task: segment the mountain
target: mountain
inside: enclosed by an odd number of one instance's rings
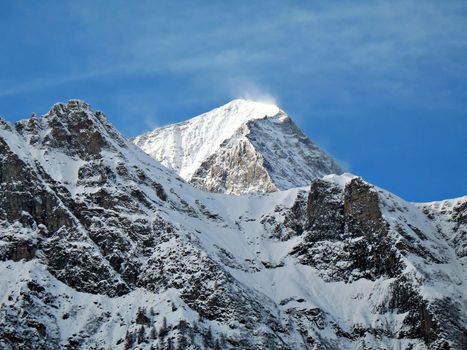
[[[440,204],[412,204],[351,174],[329,175],[313,180],[305,186],[282,191],[237,196],[205,192],[187,183],[123,137],[108,121],[103,113],[93,111],[85,102],[73,100],[65,104],[55,104],[46,115],[11,124],[0,119],[0,339],[0,349],[380,349],[463,349],[467,342],[466,321],[466,273],[458,246],[465,245],[465,232],[454,239],[464,229],[466,197]]]
[[[334,160],[318,147],[301,131],[284,111],[274,105],[238,99],[223,106],[184,122],[163,127],[134,138],[133,142],[154,158],[180,175],[185,180],[206,191],[236,194],[258,192],[270,192],[308,185],[310,181],[328,174],[341,174],[342,170]]]

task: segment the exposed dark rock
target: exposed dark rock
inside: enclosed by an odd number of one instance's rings
[[[32,243],[33,242],[25,241],[20,241],[11,244],[11,250],[7,256],[7,258],[8,258],[14,261],[18,261],[23,259],[27,260],[31,260],[35,256],[36,248]]]
[[[256,189],[262,191],[271,192],[277,190],[264,167],[264,158],[258,153],[247,139],[237,142],[237,138],[246,131],[242,128],[229,140],[225,140],[218,153],[213,154],[204,161],[193,175],[190,182],[203,190],[211,192],[224,192],[238,194],[245,192],[248,189]],[[228,167],[224,166],[228,162]]]
[[[339,280],[350,281],[360,278],[365,278],[373,280],[381,276],[393,277],[401,271],[402,265],[390,238],[388,225],[383,218],[380,210],[377,192],[359,178],[354,178],[345,187],[344,191],[335,185],[323,180],[315,180],[310,187],[307,209],[308,226],[304,234],[304,241],[293,249],[292,254],[297,255],[302,263],[314,266],[321,270],[324,277],[329,280]]]
[[[150,323],[150,318],[146,316],[146,315],[143,309],[139,309],[136,316],[136,323],[142,325],[149,325]]]

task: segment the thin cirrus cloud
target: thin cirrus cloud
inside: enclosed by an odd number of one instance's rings
[[[131,74],[202,74],[207,85],[215,87],[215,91],[228,95],[232,92],[232,81],[248,81],[261,87],[268,80],[274,84],[284,78],[310,79],[313,86],[319,85],[339,91],[343,83],[354,75],[365,78],[368,84],[380,89],[386,85],[391,93],[401,92],[402,98],[409,93],[392,87],[399,81],[409,83],[419,79],[418,61],[428,65],[442,64],[447,74],[456,74],[463,67],[458,60],[446,60],[444,55],[436,55],[436,50],[442,50],[455,56],[456,50],[465,49],[467,37],[464,19],[456,10],[462,7],[460,2],[451,2],[444,6],[437,6],[435,2],[427,2],[422,6],[416,1],[392,2],[348,2],[299,8],[288,3],[253,7],[248,12],[244,7],[218,6],[162,6],[153,2],[142,2],[129,7],[107,6],[103,7],[90,3],[68,4],[64,11],[80,28],[79,32],[73,31],[73,44],[85,52],[79,65],[73,65],[72,59],[68,68],[54,76],[38,76],[29,81],[11,82],[0,89],[0,96],[23,93],[47,86],[60,85],[90,79],[124,76]]]
[[[462,64],[467,46],[467,31],[465,27],[465,6],[455,0],[444,4],[428,1],[422,5],[417,1],[371,2],[310,3],[302,7],[290,2],[272,2],[247,5],[241,1],[235,6],[220,3],[214,5],[201,2],[196,6],[172,5],[162,2],[144,1],[121,7],[116,3],[104,6],[99,2],[70,3],[50,7],[38,5],[23,8],[23,25],[53,38],[54,47],[38,47],[33,58],[52,63],[43,69],[33,69],[26,79],[19,79],[13,70],[9,80],[6,73],[0,87],[0,97],[17,96],[49,88],[73,86],[80,83],[92,87],[96,81],[118,81],[113,87],[116,95],[136,96],[142,113],[152,108],[154,92],[145,84],[133,86],[130,95],[125,90],[127,77],[186,77],[186,96],[158,99],[159,104],[187,103],[187,99],[197,99],[219,103],[238,97],[275,101],[303,100],[303,94],[311,94],[311,101],[333,102],[329,109],[345,111],[355,105],[372,105],[386,99],[395,103],[408,101],[420,105],[437,98],[437,104],[451,106],[449,98],[452,89],[443,80],[465,76],[467,68]],[[135,115],[136,102],[127,97],[119,105],[123,114]],[[433,67],[442,67],[444,78],[429,77]],[[48,12],[47,21],[39,21],[40,10]],[[33,41],[28,34],[26,43]]]
[[[74,98],[86,99],[96,108],[104,110],[115,125],[127,136],[133,136],[158,126],[183,120],[237,98],[247,98],[278,104],[292,116],[308,135],[338,159],[344,159],[352,165],[352,170],[393,191],[414,198],[433,199],[464,194],[465,184],[451,175],[467,171],[459,160],[465,147],[467,91],[467,3],[463,0],[439,1],[427,0],[308,2],[282,1],[191,2],[185,1],[95,1],[65,2],[47,1],[0,2],[0,26],[3,53],[0,57],[0,113],[10,119],[45,110],[54,102]],[[419,187],[401,184],[390,175],[399,168]]]

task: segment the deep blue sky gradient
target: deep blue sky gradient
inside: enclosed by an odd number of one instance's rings
[[[31,113],[45,114],[54,102],[78,98],[105,112],[112,123],[126,136],[133,136],[153,128],[189,118],[240,97],[277,102],[308,135],[354,173],[409,200],[416,201],[438,200],[467,194],[467,1],[308,1],[227,1],[223,2],[205,1],[0,1],[0,115],[11,121],[29,117]]]

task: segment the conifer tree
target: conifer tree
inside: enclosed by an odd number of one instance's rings
[[[137,340],[138,344],[141,344],[144,340],[145,336],[145,332],[144,325],[142,325],[139,330],[138,333]]]
[[[167,341],[167,350],[175,350],[174,347],[172,338],[168,338]]]
[[[163,339],[168,333],[167,320],[164,316],[162,325],[159,330],[159,337]]]
[[[124,349],[127,350],[132,349],[134,341],[133,334],[127,330],[126,333],[125,338],[125,342]]]
[[[209,349],[213,348],[213,337],[212,333],[211,326],[209,326],[207,332],[204,334],[203,339],[204,344],[205,348]]]
[[[151,339],[155,339],[157,336],[157,332],[155,326],[153,325],[150,330],[150,337]]]

